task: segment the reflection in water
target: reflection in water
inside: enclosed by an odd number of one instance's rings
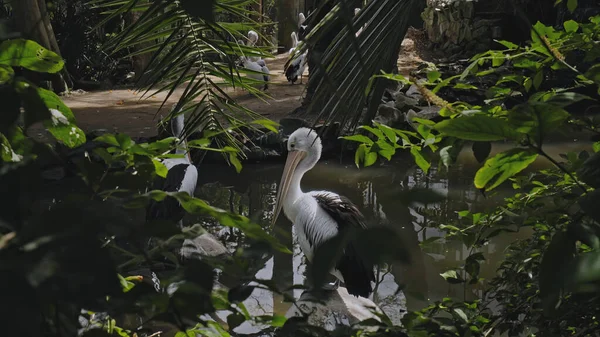
[[[513,191],[506,186],[485,197],[473,187],[472,178],[480,165],[474,162],[471,154],[465,155],[463,150],[461,163],[447,170],[439,171],[434,164],[428,174],[410,167],[411,159],[375,168],[356,169],[353,165],[344,166],[337,164],[322,162],[306,174],[302,182],[303,190],[331,190],[347,197],[359,206],[369,223],[397,225],[401,233],[401,243],[411,254],[412,264],[395,264],[377,272],[382,283],[377,286],[373,299],[394,321],[398,321],[401,309],[416,310],[423,308],[428,302],[448,297],[473,299],[481,295],[483,289],[481,284],[467,291],[460,285],[450,285],[439,275],[448,269],[460,266],[469,253],[463,244],[455,241],[438,240],[421,248],[419,243],[427,238],[441,236],[442,232],[435,227],[458,219],[457,211],[466,210],[477,212],[488,210]],[[202,165],[199,171],[199,183],[196,196],[208,201],[215,206],[245,215],[268,228],[273,211],[276,192],[283,165],[246,165],[240,175],[221,166]],[[273,233],[280,241],[292,249],[294,255],[275,253],[258,274],[257,278],[272,279],[281,290],[304,283],[306,268],[304,258],[297,244],[293,240],[291,225],[285,217],[280,217]],[[254,314],[285,314],[291,304],[283,301],[283,297],[257,288],[245,304]],[[523,237],[529,234],[521,232],[497,236],[482,252],[486,258],[481,267],[481,277],[488,279],[495,275],[496,262],[502,258],[504,248],[517,237]],[[436,190],[448,196],[443,203],[405,205],[398,201],[398,192],[416,187]],[[236,246],[241,237],[229,229],[217,228],[217,235]],[[534,170],[546,166],[547,162],[538,160],[530,169]],[[302,290],[295,290],[289,294],[299,299]],[[247,327],[241,327],[235,331],[250,332]],[[402,285],[403,293],[398,294],[398,284]],[[498,147],[494,146],[493,152],[499,152]]]

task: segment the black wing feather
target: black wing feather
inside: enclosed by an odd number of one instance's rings
[[[176,222],[180,221],[185,216],[185,211],[176,199],[171,197],[168,197],[159,202],[154,200],[151,200],[146,212],[146,221],[157,220],[170,220]],[[154,183],[153,189],[162,190],[166,192],[177,192],[181,187],[182,181],[190,164],[179,164],[172,167],[168,172],[166,178],[157,178]]]
[[[344,278],[345,285],[349,293],[356,296],[368,297],[372,291],[371,281],[375,281],[375,277],[372,263],[362,258],[357,249],[356,245],[350,242],[345,248],[341,257],[336,263],[336,269],[338,269]],[[347,197],[330,194],[314,194],[314,196],[320,207],[324,210],[337,222],[340,233],[353,227],[356,229],[366,229],[367,227],[364,217],[355,205]]]

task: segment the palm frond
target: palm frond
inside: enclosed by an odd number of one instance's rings
[[[273,57],[265,48],[253,47],[237,44],[238,40],[245,41],[248,30],[257,28],[261,25],[249,19],[257,14],[246,9],[254,0],[214,0],[214,7],[203,9],[214,13],[211,17],[227,17],[237,22],[224,22],[212,21],[208,18],[195,16],[186,11],[181,1],[165,0],[93,0],[91,4],[105,10],[106,18],[102,23],[130,12],[139,12],[139,18],[122,32],[110,40],[105,47],[108,51],[133,50],[129,56],[145,53],[152,53],[151,59],[136,83],[136,87],[143,92],[142,98],[166,91],[165,104],[179,86],[185,88],[176,106],[165,119],[171,118],[177,113],[186,113],[185,137],[196,130],[219,135],[219,143],[240,148],[236,140],[227,132],[221,132],[227,127],[237,127],[261,116],[239,105],[225,92],[224,87],[239,87],[259,96],[267,95],[252,86],[257,81],[240,76],[248,71],[236,68],[236,62],[240,56],[249,54],[265,57]]]
[[[389,72],[397,60],[401,44],[408,29],[410,17],[421,0],[372,0],[354,17],[354,1],[346,0],[325,0],[307,20],[309,32],[302,45],[297,48],[296,54],[309,50],[309,65],[311,74],[307,86],[309,104],[306,108],[306,115],[313,117],[315,123],[321,120],[332,121],[339,121],[345,126],[353,128],[359,123],[365,105],[370,94],[372,102],[379,104],[383,91],[368,90],[370,79],[383,70]],[[337,31],[338,32],[325,48],[321,46],[328,36]],[[359,36],[355,35],[362,26],[362,31]]]

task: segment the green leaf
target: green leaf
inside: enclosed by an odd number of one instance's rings
[[[50,112],[40,96],[36,86],[26,81],[17,80],[14,85],[16,91],[20,96],[25,112],[24,121],[26,130],[33,124],[47,120],[51,118]]]
[[[14,152],[12,147],[10,143],[6,137],[2,134],[0,132],[0,158],[1,158],[3,162],[17,162],[21,161],[23,157]]]
[[[588,79],[594,82],[599,85],[600,85],[600,64],[596,64],[592,66],[585,72],[584,76]]]
[[[470,90],[473,89],[477,89],[479,88],[475,86],[470,84],[464,83],[458,83],[453,86],[454,89]]]
[[[474,142],[472,146],[472,150],[474,155],[476,159],[479,163],[483,163],[487,158],[489,155],[491,151],[491,142]]]
[[[168,171],[167,167],[161,162],[159,160],[153,159],[152,159],[155,169],[155,173],[159,176],[163,178],[166,178]]]
[[[565,21],[563,24],[564,27],[566,32],[571,33],[575,32],[579,29],[579,25],[576,21],[572,20],[567,20],[569,21]]]
[[[452,284],[456,284],[463,283],[464,281],[460,275],[454,270],[449,270],[445,272],[440,274],[448,283]]]
[[[363,162],[364,162],[367,149],[367,145],[363,143],[364,144],[360,144],[355,153],[355,163],[358,169],[359,167],[360,169],[360,163]]]
[[[278,133],[279,122],[278,124],[277,122],[267,119],[259,119],[251,122],[253,124],[257,124],[262,126],[266,128],[271,131]]]
[[[287,320],[287,319],[285,316],[274,314],[271,321],[271,326],[276,327],[283,327],[283,326]]]
[[[593,148],[594,152],[600,152],[600,141],[598,142],[597,142],[593,144]]]
[[[422,156],[421,151],[418,147],[412,146],[410,152],[413,157],[415,161],[415,162],[423,172],[427,173],[429,169],[431,164]]]
[[[237,173],[240,173],[242,169],[242,165],[240,161],[237,156],[237,153],[233,152],[229,153],[229,161],[234,167]]]
[[[435,70],[427,73],[428,82],[433,83],[441,77],[441,73],[439,71],[435,71]]]
[[[480,189],[485,188],[486,191],[490,191],[505,181],[529,166],[537,158],[538,154],[530,150],[516,148],[499,153],[485,162],[484,166],[477,171],[474,181],[476,187]]]
[[[51,91],[41,88],[37,88],[37,91],[40,97],[50,112],[51,116],[49,120],[44,121],[44,124],[50,133],[60,142],[72,148],[84,144],[86,141],[86,137],[84,132],[80,128],[75,125],[75,118],[72,112],[62,101],[58,95]]]
[[[508,113],[508,121],[516,131],[528,134],[534,137],[536,141],[540,141],[547,135],[562,125],[569,117],[569,113],[560,107],[555,105],[543,102],[530,102],[516,106]]]
[[[115,135],[111,134],[104,134],[94,139],[94,141],[99,142],[101,142],[118,147],[120,146],[119,142],[116,139]]]
[[[65,64],[62,58],[55,53],[43,47],[34,41],[22,39],[6,40],[0,44],[0,64],[9,65],[15,67],[23,67],[30,70],[38,72],[55,73],[61,70]]]
[[[433,128],[444,134],[461,139],[477,141],[494,141],[508,139],[518,139],[518,134],[510,126],[506,121],[500,119],[482,115],[473,115],[475,116],[460,117],[452,119],[447,119],[436,124]]]
[[[539,89],[544,77],[543,74],[543,70],[541,69],[537,71],[533,79],[533,84],[536,89]]]
[[[496,40],[496,42],[504,46],[509,49],[517,49],[518,47],[519,46],[509,41],[503,40]]]
[[[462,309],[458,308],[452,308],[453,312],[464,322],[466,323],[468,322],[468,318],[464,311]]]
[[[577,7],[578,5],[578,0],[567,0],[567,7],[570,13],[573,13]]]
[[[14,70],[9,66],[2,64],[0,64],[0,84],[2,84],[11,81],[14,76]]]
[[[480,267],[480,261],[484,261],[486,259],[485,258],[481,252],[480,252],[470,255],[465,261],[465,270],[471,277],[475,279],[479,277]]]
[[[367,167],[368,167],[374,164],[377,160],[378,156],[377,157],[377,152],[375,152],[368,150],[368,152],[366,152],[364,160],[364,166]]]
[[[357,135],[344,136],[339,138],[341,138],[347,140],[359,142],[365,144],[371,145],[375,142],[366,136],[362,135],[355,134]]]

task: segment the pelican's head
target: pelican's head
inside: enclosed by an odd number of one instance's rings
[[[289,137],[287,142],[288,156],[285,164],[281,181],[278,187],[278,193],[276,199],[275,212],[271,223],[274,225],[283,206],[283,201],[288,193],[295,173],[302,174],[313,168],[320,158],[322,149],[322,143],[315,130],[308,128],[302,127],[293,132]]]
[[[299,25],[305,24],[304,23],[306,20],[305,16],[301,11],[299,14]]]

